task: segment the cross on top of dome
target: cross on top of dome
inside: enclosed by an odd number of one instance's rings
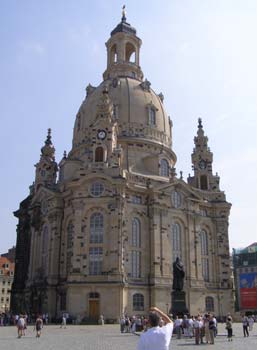
[[[126,9],[125,11],[126,6],[124,5],[123,5],[122,10],[122,22],[126,22]]]
[[[122,32],[130,34],[136,35],[136,29],[134,28],[128,23],[127,22],[125,7],[125,5],[123,5],[122,10],[122,16],[121,21],[115,28],[111,33],[111,37],[112,36],[117,33]]]

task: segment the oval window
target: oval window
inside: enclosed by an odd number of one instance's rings
[[[97,197],[101,196],[104,191],[104,187],[102,183],[98,182],[95,182],[91,185],[90,192],[92,196]]]

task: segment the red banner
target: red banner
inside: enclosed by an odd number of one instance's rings
[[[240,299],[241,309],[257,309],[257,287],[253,287],[255,288],[240,288]]]

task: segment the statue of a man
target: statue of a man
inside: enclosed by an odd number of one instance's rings
[[[172,289],[176,291],[180,291],[183,289],[183,285],[185,274],[183,265],[179,258],[177,257],[173,264],[173,285]]]

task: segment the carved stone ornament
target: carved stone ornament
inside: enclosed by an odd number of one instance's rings
[[[158,95],[162,103],[163,103],[164,99],[164,97],[163,93],[159,93]]]
[[[151,92],[150,91],[150,87],[151,85],[150,80],[149,82],[146,78],[145,81],[144,81],[139,85],[141,86],[143,90]]]
[[[87,97],[95,91],[96,87],[93,86],[89,83],[87,87],[86,88],[86,95]]]

